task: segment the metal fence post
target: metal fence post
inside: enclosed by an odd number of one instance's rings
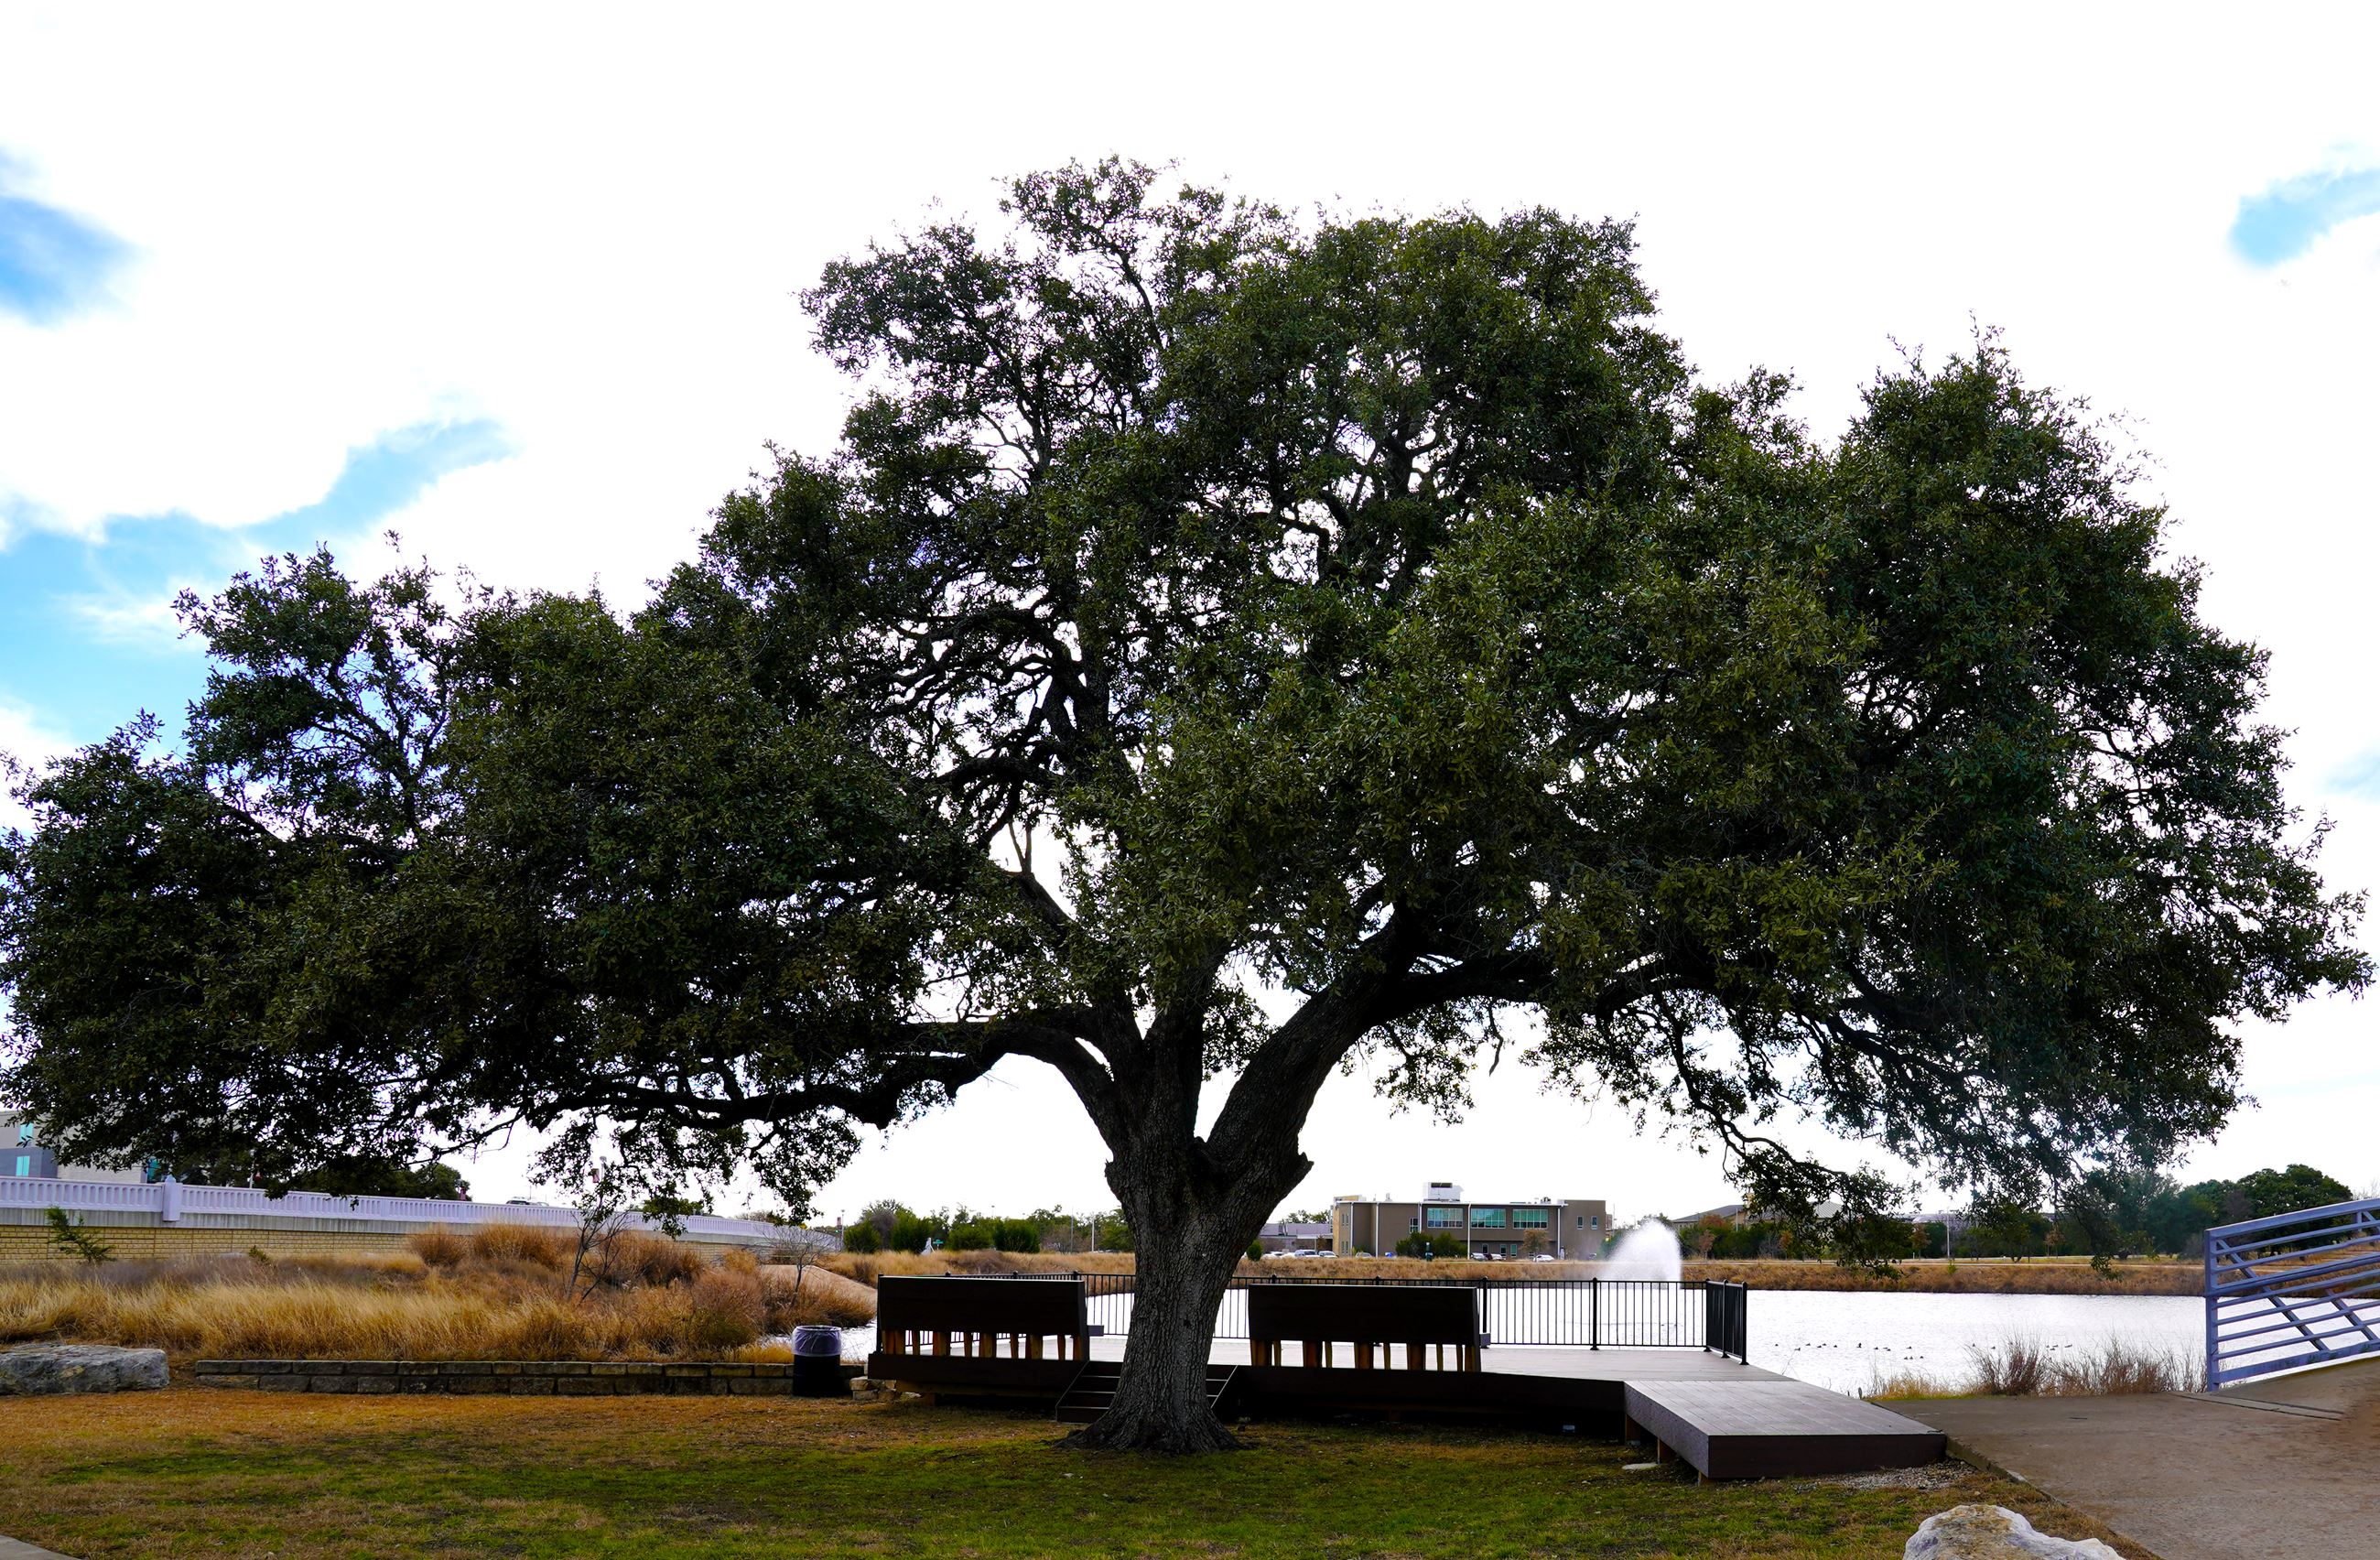
[[[2219,1237],[2210,1230],[2206,1237],[2204,1257],[2204,1273],[2205,1348],[2204,1390],[2213,1391],[2219,1385],[2219,1303],[2216,1276],[2216,1256]]]

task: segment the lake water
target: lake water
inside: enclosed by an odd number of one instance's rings
[[[2053,1350],[2094,1351],[2113,1340],[2153,1352],[2174,1353],[2194,1360],[2203,1351],[2204,1301],[2193,1297],[1995,1295],[1754,1290],[1749,1297],[1748,1347],[1750,1363],[1838,1391],[1857,1393],[1897,1372],[1915,1371],[1953,1383],[1972,1374],[1971,1348],[1994,1349],[2021,1336]],[[862,1359],[873,1347],[874,1328],[845,1328],[842,1338],[846,1359]]]
[[[2204,1351],[2204,1301],[2194,1297],[1862,1293],[1754,1290],[1749,1296],[1747,1338],[1750,1363],[1838,1391],[1857,1393],[1899,1371],[1914,1371],[1952,1383],[1972,1375],[1971,1348],[1992,1349],[2020,1336],[2053,1350],[2092,1352],[2115,1340],[2146,1351],[2199,1359]]]

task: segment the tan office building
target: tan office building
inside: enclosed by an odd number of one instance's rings
[[[1609,1228],[1608,1211],[1602,1200],[1546,1198],[1512,1200],[1466,1200],[1459,1185],[1433,1182],[1427,1194],[1417,1201],[1342,1197],[1333,1200],[1332,1246],[1340,1255],[1392,1253],[1399,1241],[1415,1232],[1461,1237],[1465,1250],[1477,1257],[1512,1259],[1542,1255],[1575,1260],[1598,1259]]]

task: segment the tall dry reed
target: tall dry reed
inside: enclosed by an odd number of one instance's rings
[[[2200,1362],[2186,1350],[2160,1349],[2131,1340],[2110,1339],[2094,1347],[2046,1346],[2028,1336],[2012,1336],[1993,1347],[1970,1347],[1968,1374],[1954,1380],[1907,1370],[1875,1379],[1864,1395],[1873,1398],[1973,1396],[2093,1396],[2193,1391],[2200,1385]]]

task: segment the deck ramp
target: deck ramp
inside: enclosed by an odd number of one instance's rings
[[[1944,1456],[1946,1438],[1941,1432],[1880,1407],[1802,1382],[1775,1378],[1765,1380],[1630,1380],[1624,1393],[1627,1417],[1709,1480],[1828,1475],[1929,1465]]]

